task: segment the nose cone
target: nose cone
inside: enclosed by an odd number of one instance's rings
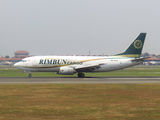
[[[15,62],[14,67],[18,67],[19,66],[17,62],[16,64]]]

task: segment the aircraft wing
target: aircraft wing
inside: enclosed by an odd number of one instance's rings
[[[151,57],[146,57],[144,58],[138,58],[131,60],[134,61],[144,61],[142,60],[147,59]]]
[[[75,67],[75,70],[78,72],[92,72],[92,71],[101,67],[100,65],[104,65],[102,64],[93,64],[95,65],[91,65],[81,66]]]

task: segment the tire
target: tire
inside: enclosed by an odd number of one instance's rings
[[[78,73],[78,77],[82,77],[81,78],[86,76],[82,73]]]
[[[32,74],[29,74],[28,77],[31,78],[32,76]]]

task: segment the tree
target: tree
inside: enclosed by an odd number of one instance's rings
[[[5,58],[10,58],[9,55],[6,55]]]

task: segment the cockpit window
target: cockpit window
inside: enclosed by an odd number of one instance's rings
[[[19,61],[22,62],[27,62],[27,60],[21,60],[23,61]]]

